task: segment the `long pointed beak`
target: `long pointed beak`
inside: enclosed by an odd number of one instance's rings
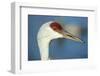
[[[64,36],[64,38],[76,41],[84,43],[81,39],[77,37],[66,31],[61,31],[63,32],[59,32]]]

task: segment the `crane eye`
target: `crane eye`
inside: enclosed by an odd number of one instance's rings
[[[56,31],[57,29],[57,27],[53,26],[52,29]]]

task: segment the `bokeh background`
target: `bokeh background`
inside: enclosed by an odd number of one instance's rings
[[[84,41],[84,43],[77,42],[70,40],[62,38],[52,40],[50,43],[49,48],[49,55],[50,59],[79,59],[88,58],[88,17],[71,16],[55,16],[39,15],[28,15],[28,61],[35,60],[40,60],[40,55],[38,46],[37,41],[37,34],[39,30],[39,29],[42,25],[43,24],[49,21],[56,21],[62,24],[63,25],[65,26],[63,27],[69,26],[78,27],[80,31],[76,32],[79,33],[80,39]],[[70,31],[71,30],[72,33],[75,34],[72,31],[74,30],[72,29],[71,29],[70,28],[69,33]]]

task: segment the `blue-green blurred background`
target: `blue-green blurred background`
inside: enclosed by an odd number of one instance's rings
[[[40,55],[38,46],[37,41],[37,34],[39,30],[39,29],[42,25],[43,24],[46,22],[51,21],[56,21],[60,22],[59,21],[63,24],[65,25],[70,24],[72,24],[76,26],[80,26],[81,28],[81,38],[85,43],[76,42],[74,41],[62,38],[63,39],[57,39],[53,40],[50,42],[49,51],[49,57],[52,59],[75,59],[84,58],[88,58],[88,17],[68,16],[55,16],[39,15],[28,15],[28,59],[29,61],[34,60],[40,60]]]

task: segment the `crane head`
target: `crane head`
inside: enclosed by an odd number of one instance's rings
[[[61,25],[61,24],[57,22],[54,22],[50,24],[51,29],[56,32],[57,32],[63,36],[64,38],[69,39],[76,41],[84,43],[83,42],[80,38],[79,38],[73,35],[64,29]]]

